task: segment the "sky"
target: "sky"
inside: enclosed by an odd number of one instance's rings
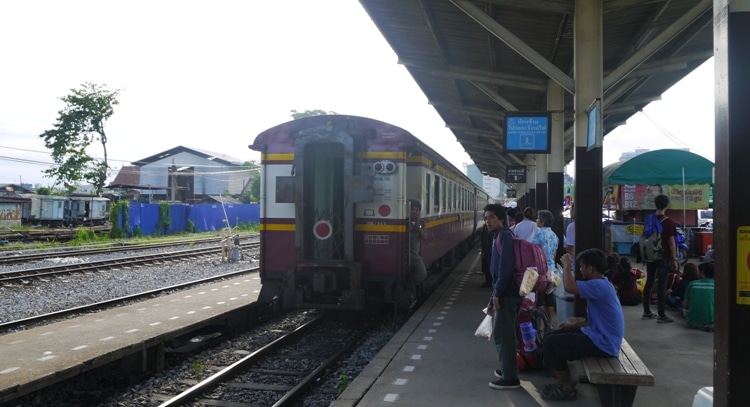
[[[460,168],[471,160],[403,66],[360,4],[352,0],[222,1],[133,1],[32,0],[0,3],[0,53],[3,57],[0,79],[0,183],[29,183],[50,186],[54,182],[41,173],[53,162],[39,135],[52,128],[64,103],[59,99],[87,81],[120,90],[119,105],[106,125],[108,158],[113,170],[179,145],[233,156],[243,161],[260,159],[259,154],[247,147],[261,131],[292,119],[289,111],[322,110],[374,118],[405,128]],[[604,165],[617,161],[622,152],[640,148],[689,148],[713,161],[713,68],[712,59],[634,117],[604,137]],[[104,157],[100,144],[88,150],[93,157]]]

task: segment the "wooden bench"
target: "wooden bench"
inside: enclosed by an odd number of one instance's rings
[[[623,340],[619,357],[602,358],[588,357],[582,360],[583,367],[589,383],[596,385],[602,406],[623,407],[632,406],[638,386],[654,386],[654,376],[640,359],[624,338]]]

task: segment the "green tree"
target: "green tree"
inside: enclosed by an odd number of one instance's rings
[[[303,112],[299,112],[295,110],[291,110],[291,117],[295,120],[308,117],[314,116],[325,115],[329,115],[327,114],[334,115],[338,113],[331,111],[327,112],[323,110],[316,109],[314,110],[306,110]]]
[[[251,161],[243,162],[242,168],[247,171],[249,182],[245,183],[238,199],[244,203],[258,202],[260,193],[260,164],[256,161]]]
[[[46,131],[39,136],[44,139],[46,147],[52,150],[52,156],[55,165],[44,171],[46,177],[55,179],[57,184],[61,184],[71,193],[80,181],[84,180],[95,186],[97,195],[100,195],[109,172],[109,166],[107,160],[107,136],[104,129],[105,123],[114,113],[114,106],[118,104],[119,89],[109,90],[103,85],[84,83],[80,89],[71,89],[71,94],[60,98],[66,104],[59,114],[53,129]],[[98,141],[103,148],[103,159],[97,159],[89,155],[86,148]]]
[[[36,194],[41,195],[52,195],[53,192],[52,188],[48,187],[40,187],[36,189]]]

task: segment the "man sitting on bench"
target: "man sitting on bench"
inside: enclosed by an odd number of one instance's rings
[[[562,323],[559,330],[550,332],[545,336],[543,344],[543,361],[545,368],[553,370],[559,382],[546,385],[542,388],[541,397],[547,400],[573,400],[576,396],[576,390],[566,361],[592,357],[618,357],[624,335],[624,315],[614,287],[604,275],[607,265],[605,253],[598,249],[588,249],[578,254],[576,261],[584,280],[576,281],[571,265],[574,260],[567,253],[560,259],[564,267],[563,282],[566,291],[587,300],[587,320],[574,324]]]

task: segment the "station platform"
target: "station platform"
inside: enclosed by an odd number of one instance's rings
[[[484,316],[482,310],[488,302],[492,289],[479,288],[483,280],[477,250],[465,258],[437,291],[427,298],[411,318],[332,405],[336,407],[365,406],[369,407],[404,406],[414,407],[467,406],[549,406],[563,404],[585,407],[601,405],[595,387],[590,384],[577,384],[578,398],[571,402],[542,400],[540,393],[542,386],[555,381],[555,377],[548,377],[540,370],[520,372],[521,389],[496,390],[489,387],[488,382],[496,380],[492,372],[499,367],[494,343],[474,336],[474,332]],[[691,406],[696,394],[702,387],[713,386],[713,334],[688,328],[684,319],[675,311],[666,311],[676,322],[664,324],[649,320],[641,320],[642,306],[627,306],[623,308],[626,324],[625,338],[655,376],[655,387],[638,387],[634,407]],[[572,363],[574,377],[582,370],[579,363]]]
[[[163,343],[207,325],[224,323],[228,318],[245,318],[249,305],[256,302],[260,289],[260,279],[256,273],[161,297],[86,315],[51,324],[0,336],[0,404],[12,399],[114,361],[125,359],[132,369],[149,369],[163,361]]]

